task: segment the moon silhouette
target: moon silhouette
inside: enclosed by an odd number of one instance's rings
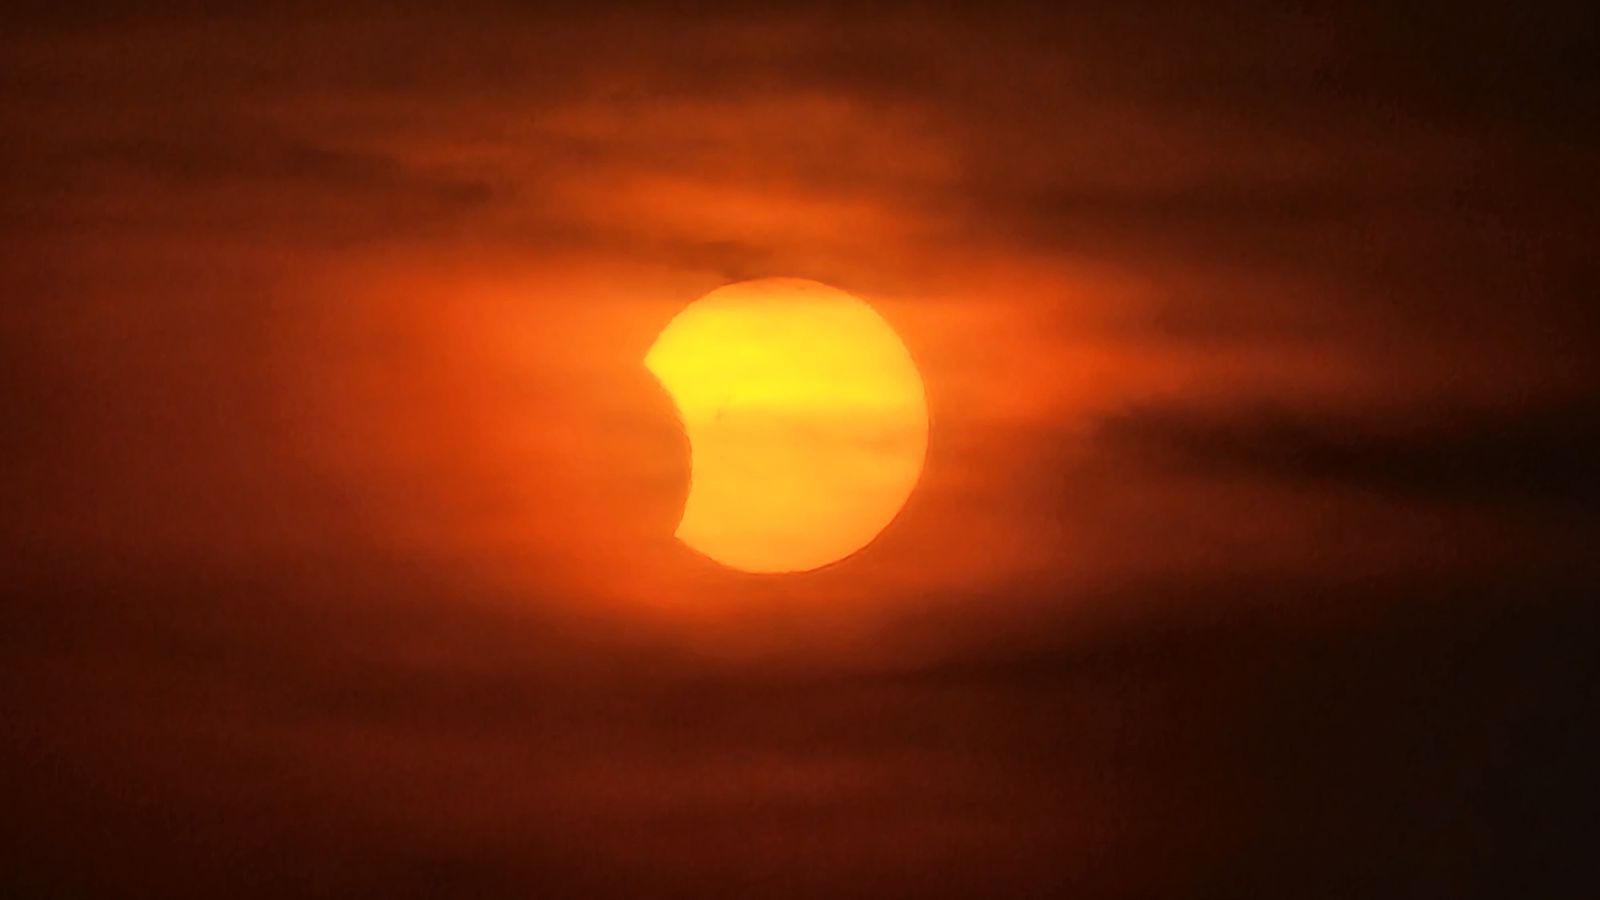
[[[923,381],[907,349],[892,327],[864,301],[825,284],[802,279],[770,278],[725,285],[694,301],[671,321],[648,352],[644,363],[674,400],[690,444],[690,488],[675,536],[689,547],[722,564],[742,571],[770,573],[807,571],[840,560],[869,544],[897,515],[920,477],[926,455],[928,419]]]

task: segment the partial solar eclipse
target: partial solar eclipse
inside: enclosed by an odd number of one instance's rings
[[[691,548],[724,565],[748,572],[777,573],[811,570],[842,559],[869,544],[899,512],[920,477],[926,453],[928,418],[923,382],[907,348],[889,324],[863,300],[824,284],[803,279],[770,278],[725,285],[691,303],[668,324],[647,354],[644,362],[674,400],[689,440],[691,456],[690,488],[676,536]]]

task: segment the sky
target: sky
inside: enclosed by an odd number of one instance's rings
[[[277,11],[198,4],[25,4],[0,22],[0,575],[0,794],[0,889],[36,897],[1440,897],[1553,896],[1593,878],[1576,786],[1597,749],[1579,734],[1594,709],[1600,426],[1596,19],[1585,4],[1084,4],[520,5],[467,2],[442,8],[299,4]],[[691,459],[671,401],[642,365],[645,353],[678,310],[719,285],[768,275],[817,279],[866,299],[898,331],[922,373],[931,418],[925,471],[898,519],[863,552],[810,574],[756,577],[726,570],[674,541]]]

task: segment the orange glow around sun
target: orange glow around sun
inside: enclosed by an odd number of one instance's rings
[[[898,513],[920,476],[926,451],[928,419],[922,379],[900,337],[869,305],[849,294],[813,281],[774,278],[719,287],[686,308],[663,331],[644,361],[675,401],[691,446],[691,486],[677,535],[688,546],[725,565],[748,572],[794,572],[818,568],[848,556],[872,541]]]

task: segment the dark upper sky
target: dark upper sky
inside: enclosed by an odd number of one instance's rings
[[[203,5],[38,5],[0,20],[0,560],[10,589],[1,607],[0,894],[43,897],[774,896],[1376,897],[1583,896],[1593,887],[1579,783],[1597,748],[1579,735],[1595,707],[1597,459],[1600,26],[1588,5],[1127,4],[776,6],[657,4],[216,11]],[[780,579],[735,576],[671,541],[689,462],[670,404],[639,362],[673,312],[720,283],[767,274],[818,278],[870,298],[903,335],[927,381],[933,425],[924,480],[899,520],[864,553],[819,573]]]

